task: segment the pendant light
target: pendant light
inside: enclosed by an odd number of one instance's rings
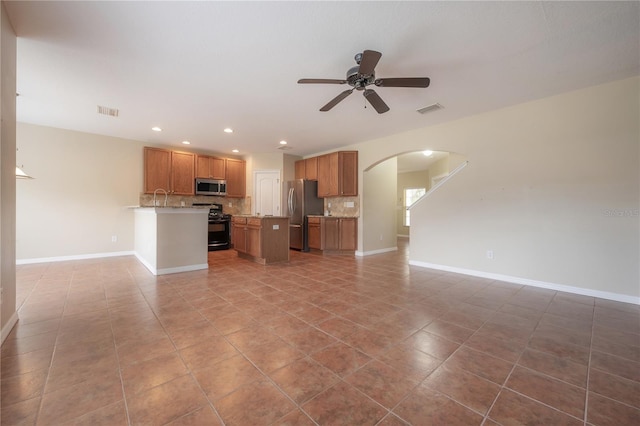
[[[34,178],[23,171],[21,167],[18,167],[16,164],[16,179],[34,179]],[[18,150],[18,148],[16,148],[16,153]]]
[[[35,179],[31,176],[30,176],[23,171],[22,169],[17,166],[16,167],[16,179]]]

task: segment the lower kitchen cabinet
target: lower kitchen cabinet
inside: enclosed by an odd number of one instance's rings
[[[287,261],[289,260],[289,219],[286,217],[256,217],[234,216],[232,220],[233,232],[233,240],[234,248],[237,252],[239,256],[263,264]]]
[[[342,253],[349,254],[354,252],[357,248],[357,218],[345,217],[308,217],[308,228],[309,248],[314,249],[321,250],[326,253]]]

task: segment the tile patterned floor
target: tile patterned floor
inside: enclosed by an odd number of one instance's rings
[[[19,266],[18,271],[19,322],[1,348],[1,424],[8,425],[479,425],[539,424],[544,425],[640,425],[640,310],[638,306],[408,266],[406,246],[401,244],[398,252],[358,258],[292,252],[291,263],[265,267],[237,258],[234,251],[209,253],[210,270],[154,277],[132,257]]]

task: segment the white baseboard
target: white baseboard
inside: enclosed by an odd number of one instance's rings
[[[208,269],[209,265],[207,263],[203,264],[198,264],[190,265],[179,267],[159,269],[156,275],[163,275],[184,272],[188,272],[192,271]]]
[[[154,275],[163,275],[184,272],[188,272],[198,270],[208,269],[208,264],[197,264],[178,267],[158,269],[149,263],[137,253],[134,253],[137,259]]]
[[[451,272],[483,278],[542,288],[582,295],[633,304],[640,305],[640,297],[578,287],[540,281],[530,279],[480,271],[423,262],[409,260],[410,265]]]
[[[99,253],[79,255],[62,256],[43,258],[19,259],[16,260],[16,265],[57,262],[64,261],[81,260],[102,258],[111,257],[125,256],[130,255],[134,255],[134,251],[123,251],[119,252],[115,252]]]
[[[17,312],[14,312],[7,322],[3,328],[2,326],[0,345],[3,343],[10,333],[15,325],[18,321],[19,317]]]
[[[396,247],[392,247],[381,249],[368,251],[364,252],[362,251],[357,251],[355,252],[355,256],[359,256],[360,257],[378,254],[390,252],[399,250],[398,249],[397,245]]]

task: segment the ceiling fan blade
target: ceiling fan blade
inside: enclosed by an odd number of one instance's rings
[[[329,111],[330,110],[336,105],[352,93],[353,89],[349,90],[347,90],[342,92],[328,103],[320,109],[320,111],[325,112]]]
[[[380,52],[370,50],[366,50],[362,53],[362,57],[361,59],[358,73],[364,75],[369,75],[373,74],[376,66],[382,55]]]
[[[404,87],[423,88],[427,88],[430,83],[430,79],[426,77],[422,78],[383,78],[375,80],[375,85],[381,87]]]
[[[300,84],[344,84],[348,82],[346,80],[330,79],[301,79],[297,81]]]
[[[365,89],[363,95],[367,100],[374,108],[379,114],[389,111],[389,107],[386,104],[374,90],[370,89]]]

